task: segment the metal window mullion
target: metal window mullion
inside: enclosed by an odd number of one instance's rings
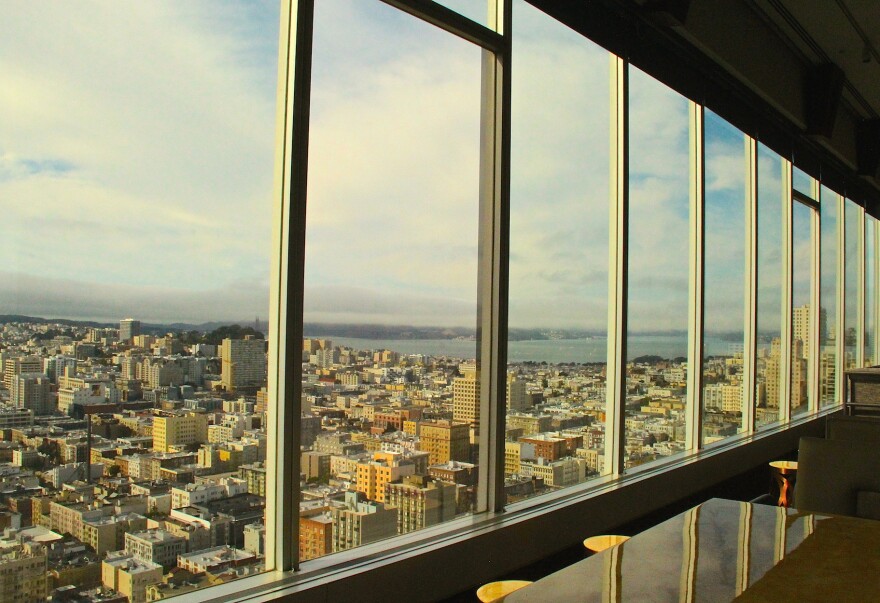
[[[705,226],[704,221],[705,205],[704,182],[704,111],[702,106],[690,100],[689,104],[690,132],[690,239],[689,268],[688,366],[686,414],[686,450],[694,450],[702,447],[702,404],[704,320],[704,246]]]
[[[273,235],[272,279],[270,285],[270,363],[268,387],[274,418],[270,415],[268,422],[269,452],[267,456],[267,518],[266,567],[284,571],[297,569],[299,528],[298,515],[299,485],[299,454],[301,422],[300,418],[302,383],[302,303],[303,299],[310,98],[314,0],[294,0],[282,4],[279,58],[275,183],[276,198],[274,218],[277,228]]]
[[[845,234],[845,209],[843,196],[835,192],[833,196],[837,220],[837,262],[836,295],[835,340],[836,357],[835,362],[835,393],[836,399],[835,404],[843,404],[845,395],[846,385],[844,377],[845,355],[845,250],[846,243]]]
[[[477,346],[478,350],[480,389],[479,478],[477,492],[476,511],[502,511],[504,504],[504,441],[506,414],[507,330],[509,253],[510,113],[510,84],[509,69],[511,58],[510,36],[506,35],[502,54],[483,50],[481,117],[481,150],[480,171]],[[495,0],[490,5],[490,20],[492,25],[506,32],[510,31],[510,0]]]
[[[495,8],[496,2],[502,3],[507,0],[489,0],[489,28],[457,12],[432,0],[380,0],[384,3],[403,11],[496,54],[503,54],[506,43],[502,34],[510,29],[503,29],[503,21],[499,20]]]
[[[793,262],[793,237],[792,230],[793,226],[792,167],[789,161],[782,159],[782,234],[781,238],[782,252],[782,301],[782,316],[779,367],[779,421],[784,422],[789,421],[791,416],[791,394],[792,312]]]
[[[820,222],[820,211],[815,207],[811,207],[810,213],[811,239],[810,267],[811,279],[808,342],[804,342],[808,349],[808,366],[807,371],[809,412],[815,412],[820,408],[819,395],[819,376],[821,351],[819,346],[820,288],[821,284],[820,263],[820,247],[821,243]],[[819,188],[818,181],[812,179],[813,199],[819,199]]]
[[[873,331],[871,334],[871,340],[873,343],[873,364],[880,364],[880,344],[878,344],[878,334],[880,334],[880,221],[872,217],[873,223],[873,256],[872,260],[873,276],[873,286],[872,307],[868,309],[873,313]]]
[[[751,433],[755,430],[756,404],[756,363],[757,325],[757,285],[758,271],[757,258],[758,254],[757,225],[757,192],[758,182],[757,159],[757,141],[753,138],[745,136],[745,153],[747,176],[747,183],[745,201],[745,297],[743,359],[743,397],[742,432]]]
[[[610,55],[610,83],[611,99],[609,236],[608,337],[606,377],[605,473],[617,477],[624,472],[625,458],[626,338],[627,334],[627,261],[628,239],[629,184],[628,129],[628,65],[625,59]]]
[[[865,265],[865,211],[863,206],[857,206],[858,239],[857,244],[857,309],[856,342],[855,367],[858,368],[865,366],[864,344],[865,322]]]

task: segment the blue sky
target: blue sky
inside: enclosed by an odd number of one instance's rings
[[[166,2],[6,3],[0,11],[0,197],[4,209],[0,226],[0,312],[110,320],[132,315],[147,321],[243,320],[267,316],[276,100],[278,5],[274,2]],[[317,5],[310,158],[305,320],[472,326],[476,321],[480,76],[482,52],[475,47],[373,0],[324,0]],[[519,0],[515,3],[514,26],[510,326],[604,329],[607,321],[609,54]],[[686,317],[687,101],[648,77],[634,72],[632,93],[634,222],[631,264],[634,330],[682,328]],[[742,205],[743,144],[733,135],[709,140],[707,187],[711,203]],[[725,228],[713,250],[730,248],[728,255],[711,255],[722,274],[741,253],[741,232]],[[740,328],[741,316],[721,303],[710,323],[720,330]],[[742,283],[717,279],[719,299],[740,298]],[[449,1],[444,4],[484,21],[482,3]]]

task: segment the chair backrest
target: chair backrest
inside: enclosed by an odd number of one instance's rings
[[[877,443],[802,437],[799,444],[798,469],[795,498],[795,506],[799,509],[810,511],[880,519],[876,514],[876,503],[880,496],[880,448]]]
[[[880,418],[849,416],[835,416],[826,418],[826,439],[880,442]]]

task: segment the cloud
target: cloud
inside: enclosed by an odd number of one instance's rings
[[[68,309],[68,315],[197,314],[249,315],[262,312],[269,275],[273,162],[277,5],[270,3],[152,2],[57,6],[49,14],[39,5],[18,4],[0,9],[0,65],[6,85],[0,89],[0,114],[16,116],[0,123],[0,198],[4,203],[0,248],[17,285],[3,290],[17,305]],[[473,324],[477,291],[482,50],[384,4],[351,0],[316,4],[306,257],[306,320],[393,322],[465,326]],[[609,197],[609,53],[524,2],[515,3],[513,66],[510,303],[511,327],[573,327],[603,330],[607,321]],[[632,208],[630,269],[634,329],[681,328],[686,306],[688,203],[687,101],[636,70],[632,73]],[[724,138],[709,162],[708,186],[725,204],[743,148]],[[67,301],[59,293],[78,281],[89,286]],[[23,286],[34,286],[47,296],[43,303]],[[454,10],[470,10],[470,3],[455,2]],[[725,239],[733,233],[719,225],[717,234]]]
[[[6,267],[14,272],[50,279],[66,278],[90,284],[93,292],[116,285],[167,289],[195,303],[202,291],[221,290],[237,279],[258,275],[262,291],[268,278],[269,236],[271,224],[275,86],[277,51],[277,5],[266,3],[81,3],[75,6],[16,3],[0,7],[0,66],[5,82],[0,91],[0,198],[3,204],[0,243]],[[77,308],[67,303],[68,315],[102,313],[107,301],[96,294],[76,297]],[[146,296],[122,314],[158,312],[178,305]],[[227,315],[240,309],[222,296],[201,308]],[[17,298],[38,302],[19,288]],[[268,305],[261,300],[247,316]]]
[[[15,272],[1,271],[0,276],[0,307],[4,313],[110,322],[132,315],[146,322],[191,322],[197,324],[211,320],[249,320],[255,316],[268,317],[268,289],[255,281],[240,281],[231,285],[199,290],[188,287],[129,285],[115,284],[81,278],[48,278]]]

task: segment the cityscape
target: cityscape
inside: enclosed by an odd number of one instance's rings
[[[3,436],[0,446],[0,593],[9,600],[152,601],[265,571],[267,425],[273,415],[267,387],[267,343],[260,327],[222,326],[207,333],[194,330],[158,334],[133,318],[120,319],[118,327],[18,318],[0,329],[0,426]],[[359,349],[324,338],[303,339],[299,553],[302,562],[445,522],[473,511],[479,470],[479,372],[473,357],[410,353],[384,348]],[[504,464],[506,501],[513,502],[574,485],[605,473],[606,363],[551,363],[538,359],[508,363]],[[687,360],[657,356],[632,358],[626,369],[625,468],[629,469],[685,451]],[[706,445],[742,431],[742,343],[729,343],[729,353],[708,355],[703,365],[703,438]],[[756,424],[769,424],[779,420],[780,340],[773,337],[759,345],[757,358]],[[791,382],[792,414],[807,409],[809,306],[793,308]],[[834,331],[821,335],[821,399],[834,399]]]

